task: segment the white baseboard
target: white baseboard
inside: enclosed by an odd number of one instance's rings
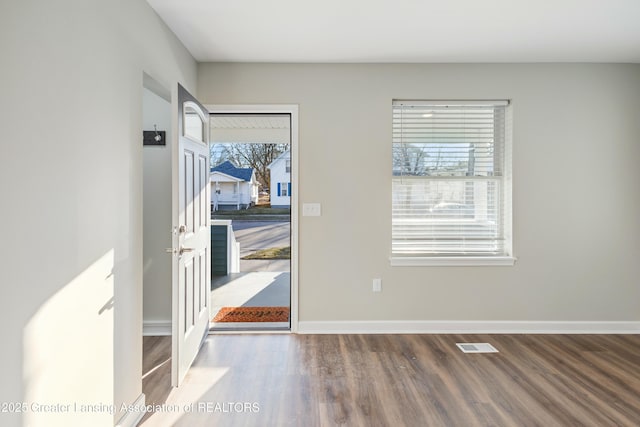
[[[116,423],[116,427],[136,427],[145,414],[145,395],[141,394],[134,403],[130,405],[132,408],[139,409],[134,411],[129,411]]]
[[[143,321],[143,336],[170,336],[172,332],[172,325],[171,321],[155,320],[151,320],[147,321]]]
[[[640,334],[640,322],[628,321],[496,321],[299,321],[297,334],[357,334],[396,333],[425,334],[524,334]]]

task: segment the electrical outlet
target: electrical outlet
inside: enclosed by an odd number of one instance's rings
[[[380,278],[377,278],[373,279],[373,292],[382,292],[382,282]]]

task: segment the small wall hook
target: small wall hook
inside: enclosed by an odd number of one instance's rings
[[[160,142],[162,140],[162,136],[158,133],[157,127],[154,123],[154,130],[155,134],[154,139],[156,142]]]

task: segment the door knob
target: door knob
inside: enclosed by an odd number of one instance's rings
[[[194,251],[194,248],[184,247],[181,246],[179,251],[178,252],[179,255],[181,255],[186,252],[190,252]]]
[[[174,248],[167,248],[164,250],[168,253],[181,255],[185,253],[186,252],[190,252],[194,251],[194,248],[187,247],[183,247],[181,246],[179,250],[177,250]]]

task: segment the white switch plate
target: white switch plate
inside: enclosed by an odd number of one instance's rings
[[[305,216],[321,216],[321,204],[319,203],[303,203],[302,210],[302,215]]]
[[[376,278],[374,279],[373,280],[373,292],[381,292],[382,290],[382,283],[380,278]]]

